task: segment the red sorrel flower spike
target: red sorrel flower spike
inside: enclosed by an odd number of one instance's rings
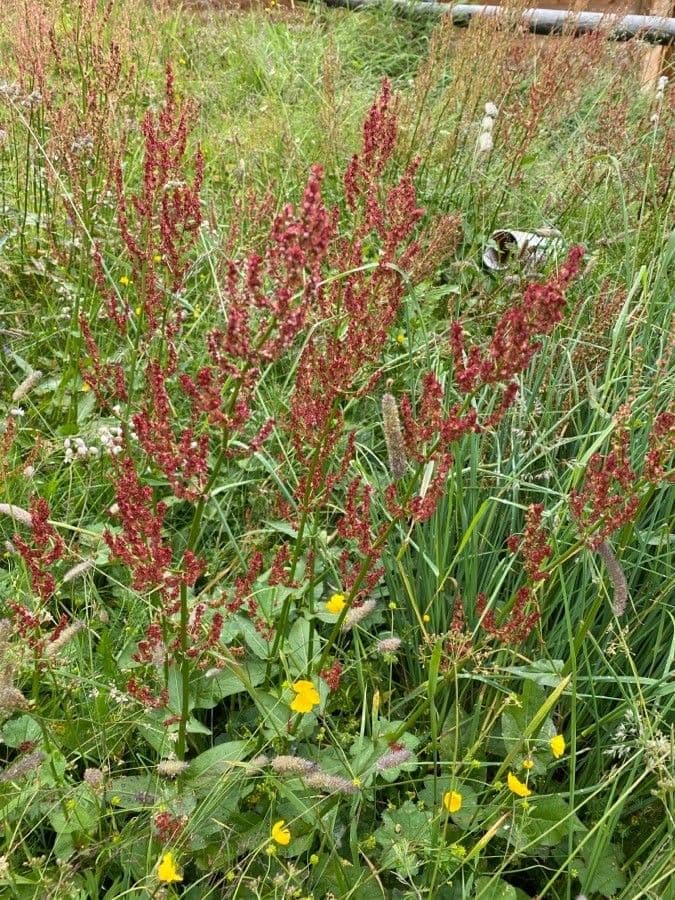
[[[166,477],[175,495],[181,499],[193,501],[202,495],[206,484],[208,472],[208,434],[196,435],[192,428],[184,429],[177,439],[174,435],[172,424],[173,415],[166,385],[166,374],[156,360],[150,360],[146,372],[148,397],[144,410],[133,417],[133,425],[141,446]]]
[[[353,157],[346,171],[344,178],[345,196],[349,207],[354,208],[358,197],[379,180],[387,163],[391,158],[395,148],[397,133],[397,114],[392,101],[391,85],[388,79],[384,79],[378,96],[367,113],[363,127],[363,140],[361,153]]]
[[[46,500],[40,497],[32,497],[30,507],[32,543],[28,543],[18,533],[13,536],[13,543],[26,564],[34,590],[43,601],[51,598],[56,591],[56,583],[53,575],[48,569],[57,561],[62,558],[65,552],[65,545],[61,537],[49,522],[49,506]]]
[[[338,660],[335,660],[330,667],[321,670],[320,676],[332,693],[337,692],[339,689],[343,672],[343,668],[341,664]]]
[[[81,331],[89,357],[82,365],[82,376],[84,381],[93,391],[100,405],[105,408],[119,401],[126,402],[128,398],[127,386],[123,368],[120,363],[105,363],[101,361],[100,351],[86,318],[81,314],[79,321]]]
[[[507,384],[527,368],[541,344],[534,337],[550,334],[555,326],[561,321],[566,301],[564,291],[571,281],[577,275],[585,252],[582,246],[573,246],[570,251],[567,259],[557,274],[544,283],[532,283],[527,286],[521,301],[506,311],[496,325],[492,340],[484,353],[476,346],[466,349],[464,331],[458,322],[451,326],[450,345],[455,362],[455,381],[462,392],[469,393],[484,385]]]
[[[175,611],[178,593],[181,585],[192,587],[204,569],[204,563],[189,550],[183,554],[180,571],[173,571],[173,552],[171,546],[164,541],[162,533],[166,508],[164,503],[154,501],[152,489],[141,484],[132,460],[126,457],[117,465],[115,485],[117,513],[122,525],[122,532],[118,536],[106,531],[103,536],[112,554],[129,568],[132,576],[132,588],[142,592],[158,591],[164,607],[164,613],[168,615]]]
[[[656,416],[650,434],[648,448],[645,458],[644,474],[646,479],[652,483],[657,483],[666,476],[665,466],[668,459],[675,451],[675,412],[665,411]]]
[[[523,559],[524,567],[530,581],[537,582],[547,579],[549,574],[542,570],[541,566],[552,554],[552,550],[547,533],[543,525],[543,516],[544,508],[543,504],[533,504],[528,509],[526,515],[526,527],[523,536],[513,535],[508,538],[507,543],[509,550],[513,553],[520,553]]]
[[[535,606],[530,612],[526,611],[534,602],[534,594],[530,587],[526,586],[519,589],[514,603],[503,625],[497,625],[495,613],[492,609],[487,610],[487,597],[483,594],[479,594],[476,598],[476,611],[482,618],[482,628],[492,638],[504,644],[515,645],[524,643],[541,617]]]
[[[636,489],[637,475],[629,460],[629,433],[625,428],[614,438],[609,454],[605,456],[599,453],[593,454],[586,467],[584,481],[581,489],[572,491],[570,498],[570,507],[573,515],[592,549],[596,549],[604,540],[634,517],[640,502]]]

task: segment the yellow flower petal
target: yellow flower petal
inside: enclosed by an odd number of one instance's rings
[[[328,600],[325,605],[327,610],[329,613],[339,615],[346,605],[345,596],[339,593],[334,593]]]
[[[529,796],[533,793],[527,786],[527,785],[520,781],[513,773],[509,772],[507,778],[508,787],[516,796],[524,798]]]
[[[175,882],[181,882],[183,878],[175,863],[174,855],[172,851],[167,851],[160,859],[157,872],[158,879],[162,882],[170,883]]]
[[[292,685],[292,689],[296,692],[296,696],[291,703],[290,707],[294,712],[305,713],[311,712],[312,708],[320,703],[320,695],[310,680],[299,680]]]
[[[273,825],[271,833],[273,841],[283,846],[287,846],[291,840],[291,832],[285,825],[285,820],[279,820]]]
[[[561,734],[557,734],[551,739],[549,743],[552,753],[557,760],[564,755],[566,745],[564,736]]]
[[[455,791],[447,791],[443,797],[443,804],[448,813],[452,814],[457,812],[461,809],[463,800],[462,795]]]

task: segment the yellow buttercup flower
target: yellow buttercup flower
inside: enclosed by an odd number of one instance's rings
[[[119,282],[121,285],[126,286],[130,284],[130,280],[128,276],[124,276],[120,277]]]
[[[271,833],[273,841],[283,846],[287,846],[291,840],[291,833],[288,827],[285,826],[285,820],[279,820],[273,825]]]
[[[523,768],[527,770],[531,770],[534,766],[534,762],[535,761],[530,758],[525,758],[527,759],[524,759],[522,764]]]
[[[310,680],[298,680],[291,686],[296,695],[289,707],[294,711],[301,713],[307,713],[311,712],[312,708],[320,703],[320,695]]]
[[[443,797],[443,804],[448,813],[452,814],[457,812],[461,809],[463,800],[461,793],[452,790],[445,793]]]
[[[430,615],[428,614],[423,614],[422,619],[423,622],[425,623],[429,623],[431,619]]]
[[[533,792],[510,771],[507,777],[508,788],[517,796],[523,798],[529,797]]]
[[[564,736],[561,734],[556,734],[550,741],[549,743],[552,753],[557,760],[562,757],[565,751],[566,745]]]
[[[170,883],[175,882],[182,882],[183,878],[175,862],[173,851],[167,851],[160,859],[157,872],[158,879],[162,882]]]
[[[334,593],[328,600],[325,605],[327,610],[329,613],[339,615],[346,605],[345,596],[340,593]]]

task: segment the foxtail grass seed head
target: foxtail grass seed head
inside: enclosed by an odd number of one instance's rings
[[[55,640],[46,644],[44,654],[45,658],[54,658],[75,636],[80,631],[84,628],[85,624],[83,620],[76,620],[65,628],[61,632]]]
[[[161,777],[169,779],[174,779],[183,773],[188,767],[188,763],[181,761],[177,759],[169,758],[160,761],[157,765],[157,772]]]
[[[27,396],[40,381],[42,378],[42,372],[38,370],[35,370],[24,379],[16,388],[12,395],[12,400],[14,403],[18,403]]]
[[[12,712],[16,710],[26,709],[29,705],[27,699],[19,689],[10,683],[5,685],[0,684],[0,711],[7,712]]]
[[[362,621],[375,610],[377,603],[373,598],[365,601],[361,606],[350,608],[345,617],[341,630],[344,632],[351,630],[356,625]]]
[[[22,757],[4,769],[0,771],[0,782],[9,782],[14,781],[33,771],[37,770],[45,758],[45,754],[40,751],[34,751]]]
[[[63,577],[63,583],[67,583],[78,578],[94,567],[94,563],[93,560],[85,560],[68,570]]]
[[[256,773],[269,765],[270,761],[269,757],[264,754],[259,754],[248,762],[248,769],[249,773]]]
[[[377,771],[385,771],[402,765],[408,762],[412,757],[412,752],[406,748],[400,745],[392,745],[387,753],[383,754],[375,763],[375,767]]]
[[[0,503],[0,515],[3,515],[11,517],[21,524],[25,525],[29,528],[32,527],[32,516],[28,511],[18,506],[12,504]]]
[[[293,776],[302,776],[314,771],[317,767],[316,763],[306,758],[287,755],[280,755],[273,758],[270,763],[271,768],[278,774]]]
[[[95,789],[98,789],[102,787],[105,781],[106,773],[99,768],[93,767],[87,767],[83,774],[83,781]]]
[[[357,793],[358,789],[353,782],[341,776],[332,775],[319,769],[317,769],[304,776],[304,781],[306,785],[328,794],[340,793],[349,795]]]
[[[629,596],[628,586],[625,574],[608,541],[605,540],[600,543],[596,549],[597,553],[603,561],[609,577],[614,587],[614,594],[612,606],[614,613],[617,617],[624,614]]]
[[[655,99],[657,103],[662,102],[664,98],[667,85],[669,80],[667,76],[664,75],[659,78],[657,84],[655,94]]]
[[[401,479],[406,473],[407,463],[404,439],[396,400],[392,394],[386,392],[382,398],[382,417],[383,429],[387,451],[390,471],[392,478],[396,481]]]
[[[488,153],[493,150],[494,145],[492,135],[490,131],[482,131],[479,137],[477,148],[479,153]]]
[[[381,654],[392,654],[397,652],[401,644],[401,639],[395,636],[392,636],[387,638],[382,639],[377,642],[376,647],[377,652]]]

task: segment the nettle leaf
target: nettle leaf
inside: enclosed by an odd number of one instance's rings
[[[331,894],[337,897],[348,897],[352,900],[381,900],[386,896],[373,873],[360,867],[348,866],[334,853],[326,862],[320,856],[320,861],[316,868],[316,872],[314,884],[314,895],[318,897],[325,897]]]
[[[416,874],[421,863],[419,854],[431,846],[431,815],[414,804],[407,800],[400,809],[384,812],[383,823],[375,833],[375,838],[383,849],[381,863],[383,867],[391,869],[406,877]]]
[[[626,878],[620,867],[620,860],[619,851],[612,843],[607,843],[598,851],[596,847],[587,845],[583,849],[581,858],[575,859],[575,864],[581,884],[582,891],[587,894],[598,893],[608,898],[626,886]]]
[[[584,827],[575,815],[566,801],[559,797],[551,796],[550,797],[530,798],[528,802],[527,814],[519,823],[523,833],[540,847],[553,847],[566,837],[571,829],[575,831],[583,831]]]
[[[30,716],[24,715],[8,721],[3,724],[0,730],[0,740],[11,748],[16,748],[28,742],[33,743],[38,742],[42,735],[42,731],[38,722]]]
[[[517,900],[517,892],[515,888],[507,882],[500,878],[487,876],[483,876],[476,880],[474,900]]]
[[[92,832],[96,829],[99,813],[99,804],[91,788],[88,784],[83,783],[76,786],[68,795],[52,806],[48,814],[49,821],[54,830],[59,833],[67,833]]]

